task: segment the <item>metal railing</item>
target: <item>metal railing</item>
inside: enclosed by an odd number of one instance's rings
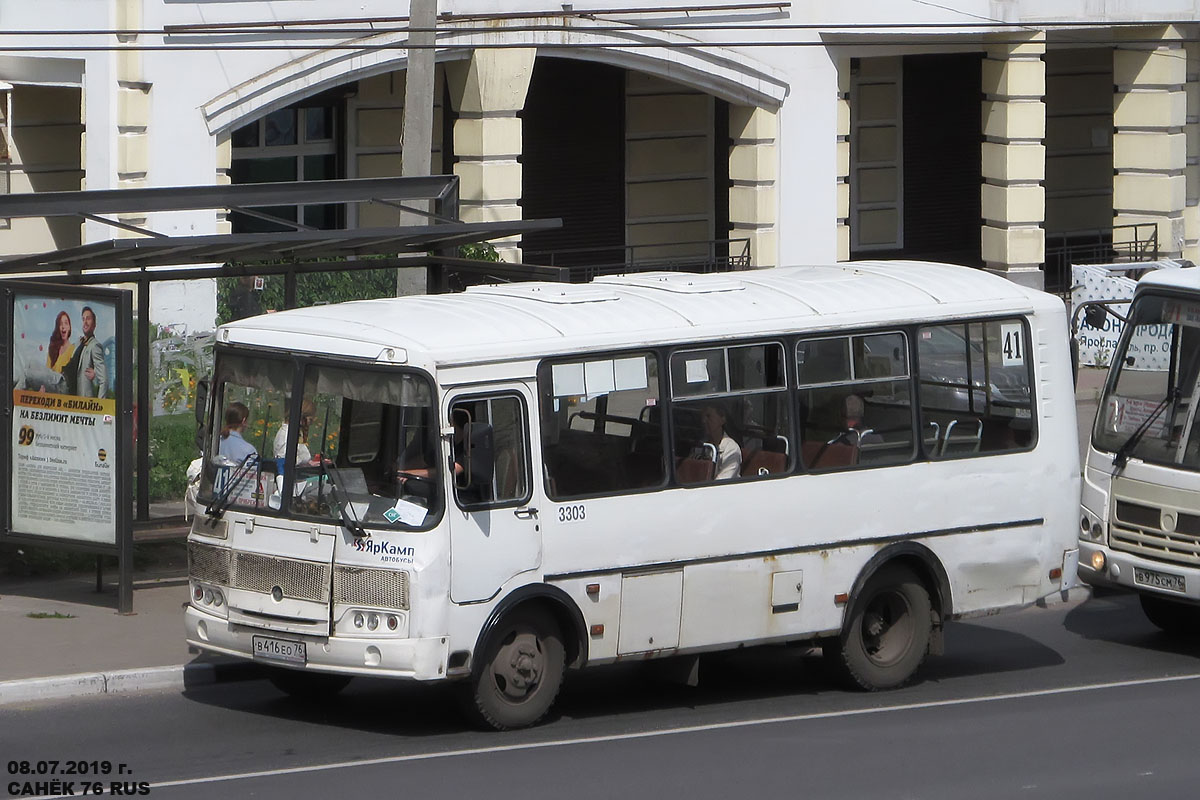
[[[527,263],[557,266],[560,261],[568,262],[572,282],[586,282],[598,276],[634,272],[662,271],[708,273],[744,270],[751,268],[750,240],[746,238],[673,242],[605,247],[574,248],[542,251],[524,250],[521,258]],[[666,250],[688,250],[695,252],[659,254]]]
[[[1157,223],[1139,223],[1100,229],[1047,234],[1045,257],[1045,290],[1068,295],[1071,288],[1071,265],[1076,264],[1100,264],[1124,262],[1132,263],[1154,261],[1160,258]]]

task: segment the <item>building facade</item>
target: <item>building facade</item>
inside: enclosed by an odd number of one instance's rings
[[[1196,0],[1102,3],[1083,0],[827,3],[674,4],[648,11],[642,3],[560,4],[440,0],[437,11],[432,170],[459,175],[463,218],[470,221],[562,217],[564,228],[497,243],[504,259],[556,264],[662,264],[743,258],[754,266],[880,257],[945,259],[993,270],[1023,283],[1044,285],[1064,247],[1096,241],[1118,253],[1152,240],[1159,255],[1200,261],[1200,8]],[[164,0],[0,0],[1,191],[21,192],[400,175],[408,31],[404,4],[364,0],[349,9],[335,0],[213,3]],[[134,233],[91,221],[0,220],[0,254],[39,252]],[[175,212],[119,220],[167,234],[253,230],[261,221],[235,213]],[[396,223],[396,209],[370,204],[346,212],[324,205],[274,211],[313,227],[374,226]],[[202,327],[216,306],[168,285],[154,290],[157,322]]]

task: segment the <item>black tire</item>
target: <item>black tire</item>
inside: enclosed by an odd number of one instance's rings
[[[346,687],[351,680],[351,676],[289,669],[280,667],[270,667],[267,674],[268,679],[276,689],[294,698],[309,701],[319,701],[333,697]]]
[[[492,631],[480,651],[470,681],[465,685],[464,709],[476,723],[498,731],[527,727],[540,721],[550,709],[561,687],[565,666],[565,652],[560,627],[549,613],[536,607],[523,607],[506,614]]]
[[[869,691],[877,691],[898,688],[911,680],[923,662],[928,652],[932,628],[931,604],[928,592],[914,573],[903,565],[886,565],[873,575],[853,602],[840,636],[825,643],[824,655],[835,676],[849,687]]]
[[[1143,612],[1150,622],[1167,634],[1183,636],[1200,634],[1200,606],[1176,601],[1154,595],[1140,594],[1139,598]]]

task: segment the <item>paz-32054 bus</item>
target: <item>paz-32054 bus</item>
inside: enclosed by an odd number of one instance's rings
[[[1200,633],[1200,420],[1196,419],[1200,396],[1200,269],[1157,270],[1139,280],[1099,405],[1086,462],[1082,500],[1080,577],[1090,584],[1136,591],[1149,620],[1169,633]]]
[[[931,263],[898,262],[783,268],[723,275],[634,274],[578,285],[529,283],[473,287],[462,293],[320,306],[242,320],[220,327],[208,414],[202,497],[209,507],[189,535],[191,602],[186,611],[187,642],[203,650],[262,661],[279,687],[293,693],[335,691],[354,675],[460,682],[478,719],[498,729],[533,724],[551,707],[567,668],[675,656],[766,643],[818,642],[848,683],[871,690],[900,686],[939,648],[946,620],[1027,605],[1070,587],[1075,576],[1079,468],[1065,311],[1060,301],[981,271]]]

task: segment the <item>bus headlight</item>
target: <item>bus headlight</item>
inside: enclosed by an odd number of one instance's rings
[[[350,608],[341,614],[335,624],[335,630],[338,635],[369,638],[374,637],[402,637],[408,635],[408,621],[405,613],[380,609]]]
[[[221,589],[205,584],[193,583],[191,591],[192,606],[207,613],[222,617],[227,617],[226,600]]]
[[[1091,562],[1093,569],[1099,572],[1104,570],[1106,563],[1106,559],[1105,554],[1101,551],[1096,551],[1092,553]]]

